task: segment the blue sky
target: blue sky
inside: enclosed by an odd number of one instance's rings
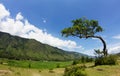
[[[3,17],[7,19],[5,20],[2,19],[3,18],[1,15],[2,22],[1,21],[0,28],[1,26],[0,31],[2,31],[7,32],[11,34],[16,35],[23,37],[29,38],[33,38],[41,42],[60,48],[66,50],[71,51],[75,51],[91,55],[93,55],[94,52],[92,51],[95,49],[102,48],[102,44],[99,40],[93,39],[81,39],[74,37],[70,37],[66,38],[61,36],[61,33],[60,33],[63,28],[71,26],[71,20],[77,19],[78,18],[85,17],[89,19],[93,19],[98,20],[100,25],[104,28],[104,32],[97,34],[103,37],[106,41],[108,46],[109,53],[113,53],[120,52],[120,29],[119,31],[120,23],[120,1],[118,0],[23,0],[1,0],[0,2],[5,8],[4,10],[8,12],[10,14],[5,14]],[[27,29],[23,26],[30,25],[29,28],[31,27],[31,29],[29,29],[29,31],[23,30],[18,28],[19,26],[5,26],[5,24],[12,24],[11,19],[12,21],[13,19],[13,25],[18,25],[16,24],[19,20],[18,24],[21,28]],[[18,31],[17,31],[11,32],[9,28],[8,27],[12,28],[14,30],[17,28],[17,30],[19,30],[19,34]],[[24,24],[23,25],[19,25],[20,22]],[[35,31],[36,29],[40,31],[39,32]],[[30,33],[29,36],[27,35],[26,34]],[[23,32],[23,31],[25,31],[24,35]],[[2,12],[2,8],[0,11]],[[7,17],[7,18],[5,17],[6,15]],[[31,32],[32,29],[33,32]],[[43,36],[44,38],[44,39],[42,38]],[[5,28],[3,29],[4,26]],[[22,30],[22,34],[21,32]]]

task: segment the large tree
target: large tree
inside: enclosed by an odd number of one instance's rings
[[[96,33],[104,31],[103,30],[103,28],[99,25],[98,21],[94,20],[89,20],[85,18],[82,18],[78,19],[72,21],[72,26],[67,28],[65,28],[61,31],[62,35],[63,36],[68,37],[69,36],[73,36],[81,38],[79,39],[83,38],[87,38],[85,39],[92,38],[96,38],[100,39],[103,44],[103,50],[102,51],[104,56],[107,56],[108,53],[107,52],[106,42],[104,40],[101,36],[97,36]]]

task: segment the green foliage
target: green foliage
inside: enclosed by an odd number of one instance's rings
[[[93,36],[98,32],[102,32],[103,30],[101,26],[99,26],[98,21],[94,20],[89,20],[85,18],[82,18],[74,20],[71,22],[73,23],[72,27],[70,27],[63,29],[61,33],[63,33],[61,34],[67,37],[70,36],[76,36],[80,38],[88,38],[88,36]]]
[[[117,63],[117,57],[114,55],[108,55],[110,56],[107,56],[103,57],[105,56],[97,57],[95,61],[95,66],[100,65],[116,65]]]
[[[72,64],[73,65],[75,65],[81,63],[81,61],[79,60],[74,60]]]
[[[77,55],[75,52],[69,52],[59,49],[55,47],[50,46],[46,44],[43,44],[33,39],[28,39],[22,38],[15,36],[11,36],[11,35],[6,33],[0,32],[0,58],[16,59],[17,60],[34,60],[39,61],[39,60],[43,61],[41,60],[54,61],[64,61],[76,59],[76,58],[81,56],[82,55],[78,53]]]
[[[64,76],[87,76],[86,72],[85,71],[85,67],[83,66],[75,66],[73,67],[69,67],[65,68]]]
[[[94,58],[88,57],[86,57],[85,60],[85,62],[93,62],[94,60]]]
[[[31,63],[29,63],[28,67],[31,68]]]
[[[103,51],[100,51],[100,49],[96,50],[93,51],[95,51],[95,55],[98,57],[104,56],[103,55]]]
[[[60,68],[61,67],[59,63],[56,65],[56,68]]]
[[[87,62],[93,62],[94,59],[89,57],[82,56],[79,60],[77,59],[73,61],[72,65],[74,65]]]

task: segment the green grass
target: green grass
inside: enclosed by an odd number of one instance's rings
[[[16,67],[27,68],[41,69],[48,69],[59,68],[57,67],[61,68],[64,68],[72,64],[72,61],[60,62],[62,61],[33,61],[23,60],[17,61],[19,60],[13,60],[1,59],[0,62],[5,63],[7,63],[5,65]]]

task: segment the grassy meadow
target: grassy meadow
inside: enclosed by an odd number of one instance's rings
[[[0,63],[5,65],[9,66],[13,67],[11,66],[15,67],[26,68],[39,69],[49,69],[60,68],[64,68],[72,64],[72,61],[62,61],[64,62],[60,61],[38,61],[24,60],[12,60],[4,59],[0,59]]]
[[[63,76],[64,72],[64,68],[71,65],[72,67],[71,63],[72,65],[72,62],[59,62],[55,61],[57,62],[53,61],[23,61],[11,60],[1,59],[0,62],[2,61],[4,63],[0,64],[0,76]],[[110,65],[112,66],[108,65],[96,66],[97,67],[92,66],[95,64],[91,63],[85,63],[85,64],[87,68],[86,67],[85,71],[87,74],[87,76],[120,76],[120,62],[119,60],[118,65]],[[84,65],[82,64],[78,64],[78,66]],[[30,63],[31,65],[28,64]]]

